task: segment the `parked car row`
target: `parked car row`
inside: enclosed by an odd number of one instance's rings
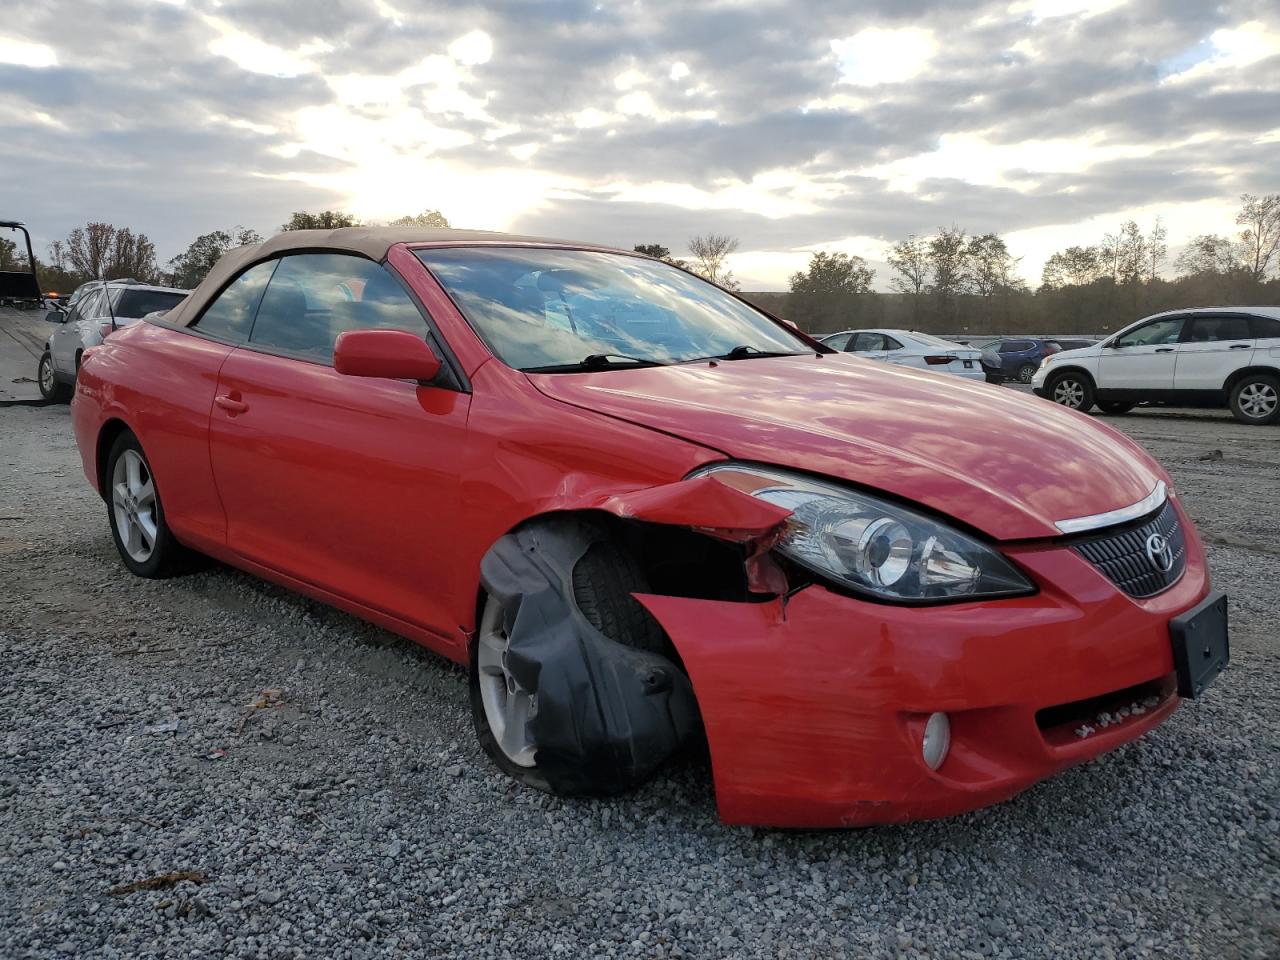
[[[57,300],[45,319],[57,326],[46,341],[45,349],[38,363],[37,380],[41,393],[47,400],[67,400],[73,391],[83,355],[86,349],[99,344],[114,330],[129,325],[150,314],[168,311],[186,298],[190,291],[140,283],[133,279],[95,280],[80,285],[67,300]]]
[[[290,232],[226,254],[190,298],[84,349],[71,415],[87,481],[100,496],[123,566],[142,578],[174,575],[194,550],[367,618],[468,666],[475,735],[495,765],[522,783],[559,794],[617,794],[643,781],[692,740],[707,743],[719,811],[727,822],[800,827],[854,825],[950,815],[1006,799],[1043,778],[1140,737],[1204,690],[1229,660],[1225,597],[1212,589],[1202,544],[1158,462],[1105,425],[1025,394],[929,373],[982,380],[981,352],[905,330],[845,331],[836,351],[698,277],[635,252],[494,234],[397,227]]]

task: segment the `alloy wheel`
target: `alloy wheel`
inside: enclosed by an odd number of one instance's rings
[[[490,596],[483,611],[477,643],[477,671],[484,713],[495,741],[506,757],[520,767],[534,767],[536,746],[529,725],[537,711],[536,695],[522,688],[508,667],[510,641],[503,624],[503,612],[499,603]]]
[[[1084,386],[1078,379],[1064,378],[1058,382],[1054,389],[1053,398],[1055,402],[1076,410],[1082,406],[1084,398]]]
[[[1031,383],[1034,378],[1036,371],[1036,367],[1030,364],[1026,364],[1019,369],[1018,378],[1021,383]]]
[[[126,553],[137,563],[146,563],[154,552],[158,533],[156,493],[153,480],[144,460],[136,450],[125,449],[115,461],[112,478],[112,502],[117,532]]]
[[[1263,382],[1255,382],[1246,385],[1240,392],[1238,396],[1238,404],[1242,412],[1247,416],[1253,419],[1264,419],[1274,413],[1280,403],[1280,396],[1271,384]]]
[[[40,360],[38,371],[38,383],[41,390],[46,396],[53,393],[55,385],[51,359],[47,353]]]

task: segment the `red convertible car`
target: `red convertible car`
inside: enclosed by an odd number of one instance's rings
[[[1091,418],[1026,395],[834,352],[726,291],[668,264],[626,251],[489,233],[354,228],[290,233],[227,254],[193,295],[172,311],[116,332],[85,355],[71,412],[87,478],[103,498],[123,564],[140,577],[169,576],[197,551],[347,610],[469,665],[474,722],[483,748],[513,778],[559,794],[614,793],[643,781],[677,750],[706,740],[720,815],[726,822],[792,826],[857,825],[950,815],[994,802],[1152,730],[1228,662],[1225,597],[1212,590],[1203,549],[1162,468],[1130,440]]]

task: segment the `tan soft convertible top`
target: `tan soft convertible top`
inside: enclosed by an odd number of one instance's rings
[[[381,262],[393,245],[404,243],[497,244],[532,245],[566,245],[591,249],[610,249],[596,245],[486,231],[412,227],[349,227],[329,230],[303,230],[282,232],[260,243],[230,250],[221,258],[191,295],[163,316],[163,323],[178,326],[189,325],[230,280],[251,264],[283,253],[328,250],[353,253]]]

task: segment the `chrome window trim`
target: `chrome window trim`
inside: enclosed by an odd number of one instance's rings
[[[1062,534],[1074,534],[1094,530],[1124,523],[1141,517],[1162,506],[1167,498],[1167,487],[1163,481],[1159,481],[1151,493],[1146,497],[1132,505],[1104,513],[1056,521],[1055,525]]]

